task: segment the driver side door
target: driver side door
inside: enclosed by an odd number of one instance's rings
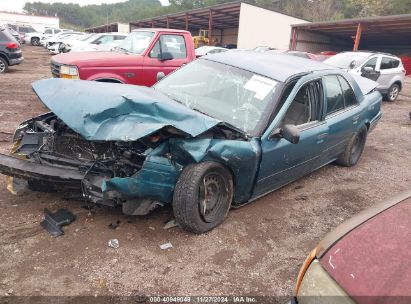
[[[380,76],[380,71],[379,67],[380,63],[380,57],[376,56],[371,58],[365,62],[361,68],[361,76],[367,78],[368,78],[374,81],[377,81]],[[367,72],[366,68],[370,68],[373,70],[371,71]]]
[[[288,108],[278,124],[269,130],[280,130],[286,125],[295,125],[299,132],[299,142],[296,144],[291,143],[281,136],[264,136],[261,143],[262,151],[262,158],[253,197],[259,196],[274,190],[303,176],[316,169],[322,164],[320,160],[328,135],[328,127],[323,119],[324,99],[324,94],[321,81],[322,80],[318,79],[305,84],[299,88],[290,104],[285,103],[283,106]],[[293,96],[292,92],[289,97]]]

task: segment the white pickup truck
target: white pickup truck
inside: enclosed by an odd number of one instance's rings
[[[67,32],[72,32],[72,30],[53,28],[46,28],[41,34],[40,32],[30,33],[26,34],[25,39],[26,44],[30,43],[34,46],[38,46],[41,45],[41,42],[48,38],[52,37],[60,33]]]

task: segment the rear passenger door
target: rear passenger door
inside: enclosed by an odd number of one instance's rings
[[[325,92],[325,114],[325,118],[329,131],[329,135],[327,141],[327,146],[324,155],[329,161],[333,160],[343,152],[351,137],[355,133],[358,128],[358,122],[361,121],[361,111],[355,94],[351,86],[347,80],[340,75],[328,75],[323,77],[323,85]]]
[[[189,62],[187,47],[186,45],[184,36],[177,34],[161,34],[156,42],[150,50],[144,59],[143,72],[146,83],[145,85],[150,86],[156,82],[158,72],[162,72],[166,75],[185,64]],[[168,60],[161,60],[163,53],[170,53],[172,58]]]
[[[399,68],[400,64],[400,61],[394,58],[389,57],[385,56],[382,56],[380,67],[380,76],[378,80],[379,86],[379,88],[383,89],[387,89],[391,86],[393,78],[398,75],[402,75],[401,69]]]

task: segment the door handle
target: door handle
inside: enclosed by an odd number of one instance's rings
[[[353,124],[356,124],[358,121],[360,117],[360,114],[356,115],[352,118]]]
[[[318,141],[325,139],[328,135],[328,133],[323,133],[317,136],[317,140],[320,140]]]

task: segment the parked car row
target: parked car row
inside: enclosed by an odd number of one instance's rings
[[[17,65],[21,63],[24,59],[22,55],[20,44],[12,34],[10,30],[4,26],[0,26],[0,74],[7,72],[9,66]]]

